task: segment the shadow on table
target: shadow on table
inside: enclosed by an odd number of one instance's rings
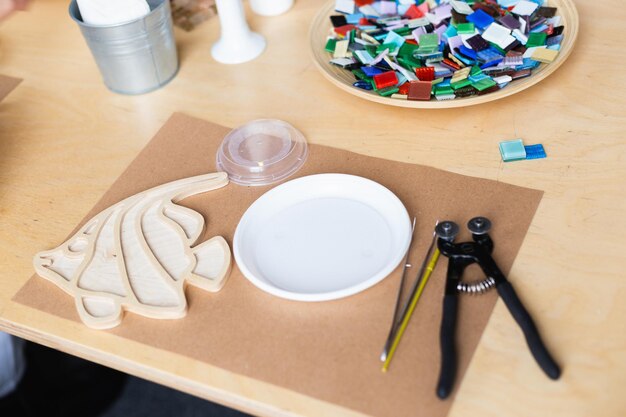
[[[26,353],[27,368],[25,374],[16,391],[7,397],[0,399],[0,416],[13,417],[148,417],[174,416],[179,417],[245,417],[246,414],[131,376],[33,343],[26,343]]]

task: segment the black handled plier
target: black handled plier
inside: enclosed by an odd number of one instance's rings
[[[531,317],[523,305],[505,276],[500,270],[491,255],[494,245],[488,233],[492,223],[485,217],[475,217],[468,222],[468,228],[472,234],[473,242],[453,243],[459,231],[458,225],[450,221],[440,222],[436,228],[438,238],[437,245],[440,252],[449,259],[443,304],[443,311],[440,334],[441,364],[437,394],[442,399],[447,398],[451,392],[456,374],[457,365],[456,360],[455,333],[459,292],[481,293],[495,286],[500,296],[523,332],[531,352],[542,370],[552,379],[559,379],[561,370],[547,350]],[[486,275],[486,279],[479,283],[468,285],[463,283],[461,279],[465,268],[474,263],[478,264]]]

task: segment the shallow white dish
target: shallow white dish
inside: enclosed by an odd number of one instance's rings
[[[252,204],[244,214],[236,230],[233,245],[235,259],[244,276],[260,289],[283,298],[302,301],[323,301],[349,296],[371,287],[390,274],[403,259],[411,238],[411,223],[404,205],[391,191],[376,182],[356,176],[340,174],[319,174],[292,180],[269,191]]]

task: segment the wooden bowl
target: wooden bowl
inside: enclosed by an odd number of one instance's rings
[[[434,99],[427,101],[404,100],[381,96],[373,91],[368,91],[357,88],[352,85],[356,80],[351,72],[329,63],[331,55],[324,49],[331,26],[329,16],[336,14],[334,10],[335,0],[330,0],[320,11],[313,21],[310,32],[310,45],[313,56],[313,60],[324,76],[339,88],[360,98],[388,105],[412,108],[449,108],[469,106],[488,102],[512,95],[536,84],[557,70],[565,61],[571,53],[578,34],[579,18],[576,8],[572,0],[552,0],[549,6],[558,8],[557,15],[561,15],[561,23],[564,27],[563,33],[564,37],[559,54],[555,61],[549,64],[541,64],[539,68],[534,69],[531,76],[512,82],[504,88],[495,92],[480,96],[473,96],[451,100],[438,101]]]

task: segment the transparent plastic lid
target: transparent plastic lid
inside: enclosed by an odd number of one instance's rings
[[[289,124],[280,120],[266,119],[260,119],[248,123],[233,130],[225,137],[218,150],[216,158],[218,170],[225,171],[232,182],[243,185],[254,186],[266,185],[285,179],[297,171],[304,163],[308,155],[308,148],[305,138],[299,131]]]

